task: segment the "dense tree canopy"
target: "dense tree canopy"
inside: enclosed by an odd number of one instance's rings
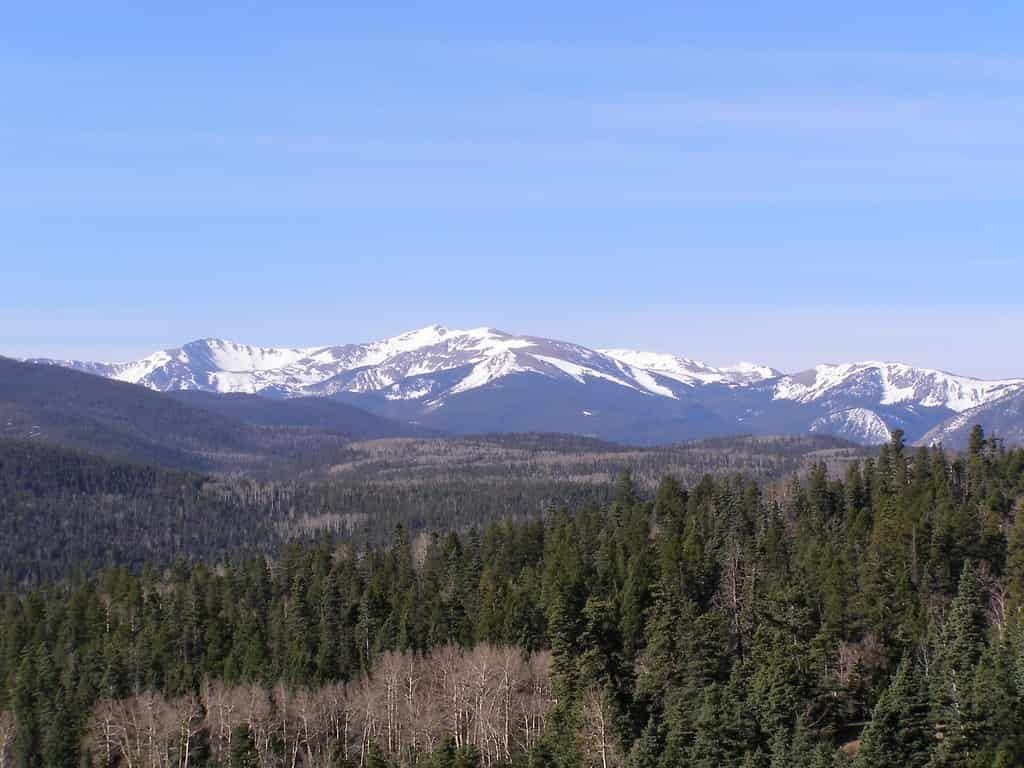
[[[358,545],[386,545],[397,523],[413,532],[461,530],[495,520],[533,518],[554,507],[607,502],[613,477],[628,466],[642,486],[653,487],[667,472],[694,482],[706,473],[725,474],[742,471],[752,477],[773,478],[797,471],[811,461],[850,462],[860,451],[826,437],[738,438],[670,448],[633,449],[565,435],[503,435],[461,439],[379,440],[347,444],[339,451],[291,452],[285,479],[269,479],[261,474],[202,474],[115,460],[43,442],[0,439],[0,580],[22,588],[111,566],[163,568],[177,560],[217,562],[254,553],[276,556],[283,543],[326,532]],[[295,468],[306,461],[312,478]]]
[[[388,547],[356,547],[328,536],[285,547],[275,559],[260,557],[132,572],[124,568],[0,598],[0,750],[16,766],[167,764],[183,765],[674,766],[1008,766],[1024,764],[1024,515],[1024,451],[1007,451],[979,436],[965,456],[952,459],[938,449],[908,450],[899,433],[875,458],[850,467],[840,480],[820,466],[772,495],[750,479],[709,477],[687,488],[669,477],[650,495],[624,475],[601,504],[585,503],[535,519],[499,522],[455,533],[424,533],[397,526]]]

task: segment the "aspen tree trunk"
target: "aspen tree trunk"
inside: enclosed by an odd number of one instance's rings
[[[190,749],[191,743],[191,734],[188,721],[183,721],[182,726],[182,738],[184,742],[183,756],[183,760],[180,764],[182,768],[188,768],[189,764]]]

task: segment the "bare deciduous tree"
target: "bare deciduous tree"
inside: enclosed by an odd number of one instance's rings
[[[16,732],[16,728],[14,718],[11,713],[0,711],[0,768],[7,768],[13,764],[13,746]]]
[[[93,752],[110,765],[120,761],[129,768],[187,768],[191,764],[196,738],[203,726],[202,707],[198,699],[192,695],[177,699],[168,699],[150,692],[145,692],[124,700],[102,702],[96,707],[87,732],[87,741]]]
[[[623,764],[623,756],[617,744],[612,726],[612,711],[606,697],[600,689],[589,688],[583,696],[582,723],[580,733],[581,751],[585,764],[599,768],[616,768]]]
[[[432,751],[445,736],[451,736],[459,747],[474,746],[487,766],[510,760],[515,752],[535,746],[543,731],[545,717],[553,703],[550,687],[550,653],[525,657],[519,649],[483,645],[466,652],[449,645],[424,656],[391,652],[383,654],[371,674],[353,683],[328,685],[316,690],[289,687],[281,683],[269,691],[256,684],[231,686],[216,680],[204,680],[199,696],[168,699],[148,691],[124,700],[103,702],[96,707],[88,727],[88,744],[98,763],[133,768],[187,768],[194,759],[196,736],[201,730],[207,732],[212,755],[220,764],[229,762],[238,727],[247,727],[261,768],[328,768],[338,756],[364,763],[372,745],[404,763],[414,764],[417,755]],[[0,714],[0,747],[7,721]]]
[[[236,728],[245,723],[244,714],[246,698],[244,689],[228,686],[221,682],[205,679],[201,688],[203,702],[206,712],[205,724],[209,735],[211,751],[218,762],[226,763],[231,753],[232,738]]]

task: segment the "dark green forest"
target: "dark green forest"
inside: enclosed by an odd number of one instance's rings
[[[135,569],[121,567],[0,596],[0,766],[630,766],[857,767],[1018,766],[1024,758],[1024,451],[1006,449],[976,431],[964,456],[950,457],[939,448],[908,450],[899,433],[875,457],[849,466],[839,479],[822,464],[770,493],[765,483],[735,475],[682,483],[668,476],[650,492],[626,473],[607,489],[606,501],[583,501],[536,517],[495,522],[452,532],[393,526],[389,545],[358,544],[328,533],[282,547],[274,559],[263,555]],[[186,480],[125,478],[132,485],[188,493]]]
[[[317,471],[313,479],[266,480],[239,474],[204,474],[109,459],[41,441],[0,440],[0,583],[23,588],[110,566],[125,566],[136,572],[148,565],[160,569],[180,559],[214,562],[248,553],[274,556],[283,543],[327,532],[356,544],[386,545],[397,523],[404,524],[411,532],[461,530],[487,521],[536,517],[549,508],[608,502],[615,476],[628,466],[640,486],[652,489],[665,473],[696,483],[704,474],[742,471],[752,477],[777,478],[823,459],[835,464],[852,461],[860,451],[828,438],[736,438],[673,448],[631,449],[557,434],[426,440],[378,440],[350,443],[336,453],[318,454],[318,461],[338,461]]]

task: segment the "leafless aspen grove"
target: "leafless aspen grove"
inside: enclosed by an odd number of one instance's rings
[[[424,656],[385,652],[371,674],[356,681],[328,685],[317,690],[293,689],[280,684],[269,690],[257,684],[227,685],[218,681],[205,681],[198,694],[173,699],[145,691],[127,699],[101,702],[93,712],[84,744],[95,765],[121,765],[131,768],[187,767],[201,738],[219,764],[228,765],[234,735],[247,725],[261,768],[287,766],[328,767],[339,757],[357,761],[361,766],[372,745],[382,753],[403,762],[433,749],[448,736],[458,746],[470,745],[478,749],[484,765],[492,765],[534,745],[543,733],[546,716],[553,702],[550,684],[550,653],[544,652],[525,657],[518,648],[481,645],[467,652],[449,644]]]

